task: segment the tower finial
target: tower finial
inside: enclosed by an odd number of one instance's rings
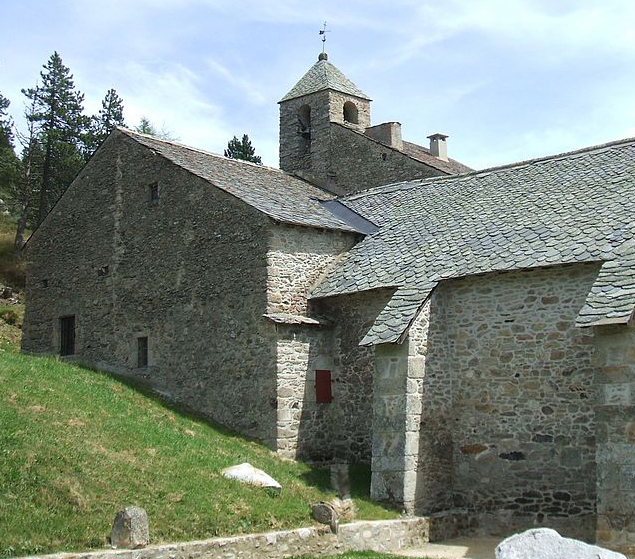
[[[331,30],[327,30],[326,28],[327,26],[327,22],[325,21],[323,25],[323,29],[319,31],[319,35],[322,36],[322,40],[323,46],[322,51],[322,55],[324,55],[324,58],[319,58],[319,60],[326,59],[325,47],[326,37],[326,33],[331,32]]]

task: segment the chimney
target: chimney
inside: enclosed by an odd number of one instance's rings
[[[448,161],[447,152],[447,141],[448,136],[440,133],[436,133],[427,137],[430,141],[430,154],[444,161]]]
[[[368,136],[400,151],[403,149],[403,143],[401,129],[401,123],[397,122],[388,122],[366,128],[364,134]]]

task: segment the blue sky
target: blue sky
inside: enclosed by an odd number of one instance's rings
[[[0,37],[0,91],[12,101],[11,112],[22,129],[23,98],[19,89],[35,84],[42,65],[56,49],[74,74],[76,85],[85,94],[88,113],[96,112],[107,89],[114,86],[124,99],[127,124],[136,125],[142,115],[173,133],[181,142],[220,153],[232,136],[247,133],[266,164],[277,166],[278,101],[315,61],[321,48],[318,32],[324,20],[328,21],[328,59],[372,98],[372,123],[396,120],[403,124],[403,138],[427,145],[426,136],[434,132],[449,134],[448,154],[473,167],[480,168],[550,154],[635,135],[635,2],[629,0],[479,0],[305,1],[143,0],[20,0],[3,5],[3,31]]]

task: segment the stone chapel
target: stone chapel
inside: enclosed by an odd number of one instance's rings
[[[550,526],[566,534],[622,550],[635,550],[635,239],[635,139],[630,139],[476,172],[448,157],[447,135],[432,134],[427,148],[402,139],[400,122],[371,125],[370,98],[322,55],[280,102],[280,170],[256,165],[118,128],[103,143],[28,242],[27,306],[23,332],[23,352],[54,355],[135,379],[241,433],[259,439],[286,457],[320,461],[366,462],[372,467],[371,496],[414,514],[432,514],[456,530],[502,535],[533,526]]]

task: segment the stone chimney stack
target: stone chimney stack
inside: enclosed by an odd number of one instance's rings
[[[436,133],[427,137],[430,141],[430,154],[444,161],[448,161],[447,150],[447,141],[448,136],[440,133]]]
[[[403,144],[401,127],[401,123],[397,122],[388,122],[366,128],[364,134],[400,151],[403,149]]]

